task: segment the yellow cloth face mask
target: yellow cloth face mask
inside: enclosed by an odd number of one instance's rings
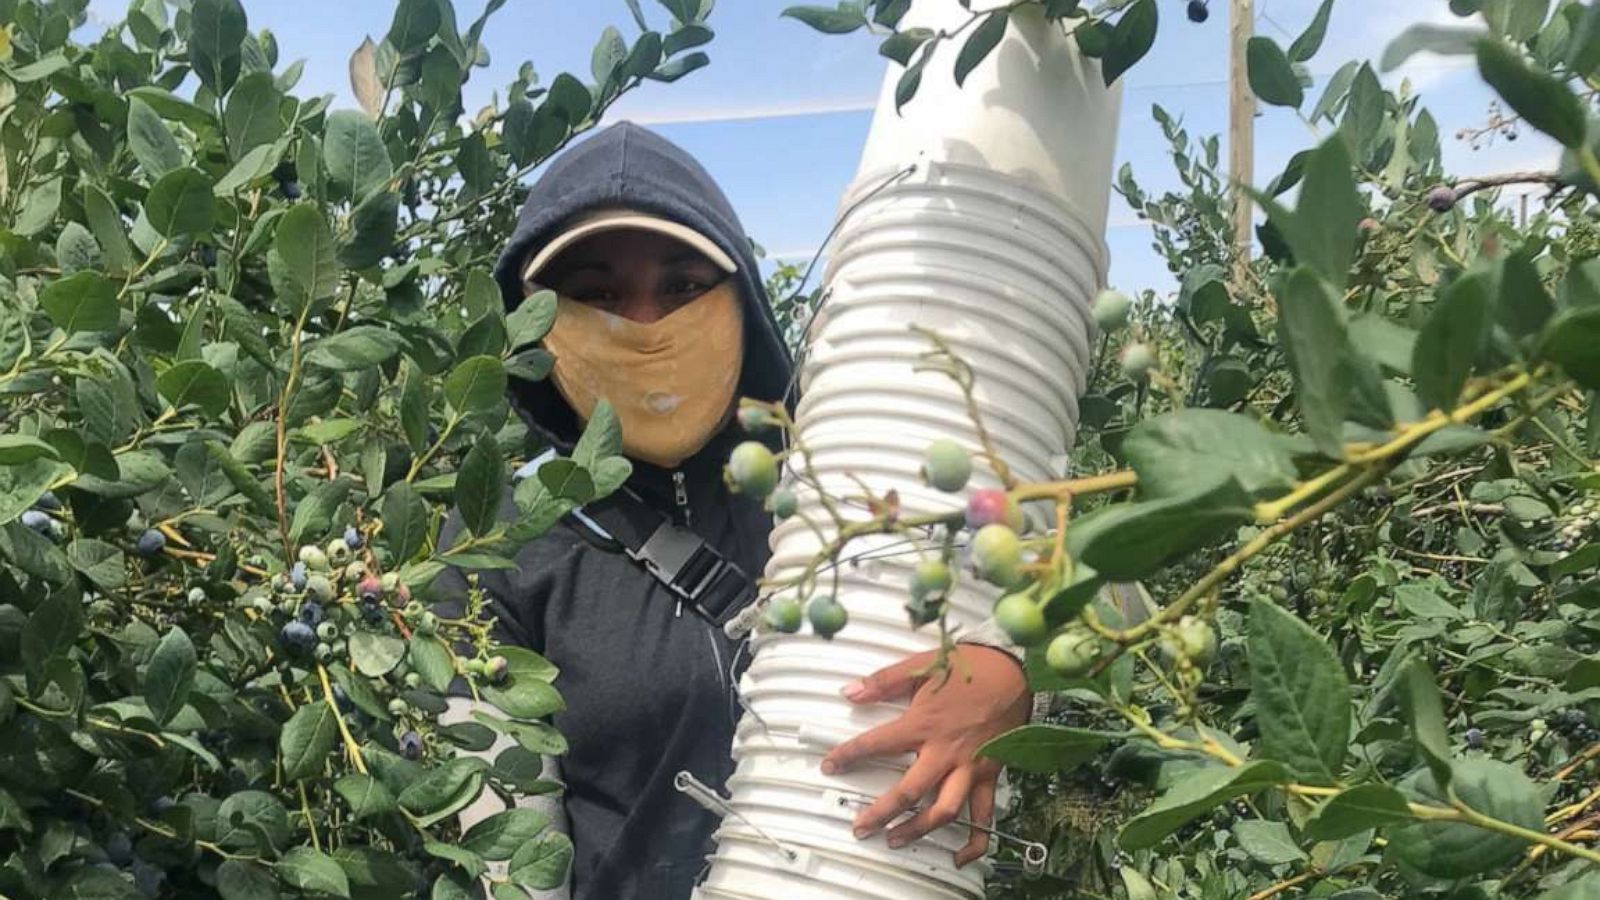
[[[556,356],[552,376],[557,389],[586,424],[600,399],[609,400],[618,416],[625,455],[663,467],[674,467],[706,445],[722,425],[733,403],[742,367],[744,314],[736,285],[726,281],[653,323],[638,323],[564,296],[558,298],[557,317],[543,344]]]

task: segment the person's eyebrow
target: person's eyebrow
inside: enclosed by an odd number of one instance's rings
[[[669,265],[676,265],[699,262],[705,259],[703,254],[693,249],[686,249],[669,257],[665,263]]]
[[[610,263],[604,260],[586,260],[571,265],[562,272],[563,277],[588,272],[596,272],[602,274],[608,274],[612,272],[612,267]]]

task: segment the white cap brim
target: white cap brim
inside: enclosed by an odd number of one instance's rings
[[[730,256],[707,237],[689,226],[657,216],[629,210],[600,211],[579,220],[544,244],[537,253],[529,258],[522,271],[523,282],[533,284],[546,265],[556,258],[561,252],[588,237],[609,231],[628,229],[636,229],[654,232],[677,240],[701,253],[726,273],[732,274],[738,272],[738,265]]]

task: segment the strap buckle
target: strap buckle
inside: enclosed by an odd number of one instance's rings
[[[658,580],[689,606],[694,613],[712,624],[722,626],[739,608],[741,600],[752,588],[749,579],[738,565],[721,557],[694,533],[664,521],[637,550],[627,549],[628,555],[643,565]]]

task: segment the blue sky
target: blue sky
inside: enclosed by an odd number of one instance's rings
[[[720,0],[709,21],[718,37],[707,49],[713,64],[673,85],[648,84],[613,107],[608,120],[627,118],[649,124],[699,157],[732,198],[752,236],[777,257],[809,257],[831,226],[839,197],[853,177],[886,64],[868,34],[828,38],[779,15],[790,0]],[[1183,16],[1184,0],[1160,0],[1161,33],[1150,55],[1126,77],[1117,162],[1129,162],[1148,191],[1174,183],[1161,134],[1149,111],[1157,102],[1182,119],[1193,136],[1226,131],[1226,0],[1212,0],[1213,14],[1205,24],[1191,24]],[[469,112],[491,101],[493,89],[510,81],[521,61],[531,59],[544,82],[566,69],[587,78],[592,42],[609,23],[631,37],[637,31],[623,0],[509,0],[485,32],[492,65],[475,71],[466,96]],[[335,93],[337,105],[354,106],[346,75],[346,58],[367,34],[381,39],[394,9],[393,0],[246,0],[251,29],[270,28],[277,36],[283,61],[306,59],[300,94]],[[1482,123],[1491,95],[1466,58],[1423,55],[1387,79],[1393,87],[1406,78],[1440,122],[1448,169],[1462,175],[1550,167],[1557,156],[1553,145],[1531,133],[1475,152],[1452,137],[1458,128]],[[1349,58],[1376,58],[1390,38],[1416,21],[1453,22],[1442,0],[1337,0],[1324,46],[1310,65],[1313,75],[1326,76]],[[1125,289],[1171,289],[1172,280],[1150,248],[1149,230],[1113,195],[1107,241],[1112,257],[1111,282]],[[1291,154],[1317,139],[1292,111],[1269,108],[1257,119],[1257,184],[1271,179]],[[1257,31],[1287,44],[1311,18],[1317,0],[1257,0]],[[121,0],[93,0],[90,14],[103,23],[121,18]],[[462,28],[483,9],[483,0],[455,0]],[[640,0],[654,27],[665,28],[669,16],[654,0]]]

